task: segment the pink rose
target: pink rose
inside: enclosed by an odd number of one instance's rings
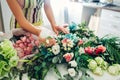
[[[104,45],[99,45],[95,50],[95,54],[97,54],[102,53],[106,51],[106,47],[102,46]]]
[[[78,46],[83,44],[83,40],[79,40],[78,45]]]
[[[89,53],[87,54],[92,55],[94,52],[94,48],[90,47],[86,47],[85,49],[85,53]]]
[[[62,56],[65,58],[66,62],[67,62],[71,61],[74,55],[73,53],[67,53]]]

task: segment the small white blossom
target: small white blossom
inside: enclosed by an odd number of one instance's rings
[[[67,45],[67,46],[72,48],[74,44],[72,40],[69,40],[68,44]]]
[[[75,72],[74,68],[70,68],[69,67],[68,72],[71,77],[74,77],[76,74],[76,70]]]
[[[69,64],[71,64],[71,67],[77,67],[77,63],[74,59],[73,61],[70,61]]]
[[[66,47],[66,43],[63,43],[63,47]]]
[[[52,51],[56,56],[60,51],[60,46],[58,44],[54,44],[56,45],[52,46]]]
[[[79,53],[81,56],[81,54],[85,53],[85,52],[84,48],[80,47],[79,49]]]

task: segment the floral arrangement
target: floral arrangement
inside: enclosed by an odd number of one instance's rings
[[[120,53],[119,55],[120,49],[120,38],[116,37],[104,36],[106,37],[100,38],[99,38],[93,34],[93,31],[89,30],[86,25],[85,23],[80,24],[78,25],[74,23],[70,23],[68,28],[70,32],[69,34],[65,34],[61,32],[55,39],[56,39],[56,44],[52,46],[48,47],[44,46],[44,44],[39,46],[38,47],[38,43],[33,45],[31,45],[35,47],[33,47],[30,49],[33,50],[29,52],[30,54],[23,53],[26,55],[22,56],[23,57],[27,55],[29,55],[36,50],[38,51],[36,55],[35,53],[33,56],[25,58],[23,61],[22,69],[19,69],[15,67],[10,70],[12,76],[18,76],[19,74],[19,79],[22,80],[22,75],[25,73],[27,73],[30,80],[33,79],[40,80],[44,80],[45,77],[50,69],[53,68],[59,78],[59,80],[75,80],[75,78],[79,76],[79,79],[77,80],[94,80],[87,72],[87,70],[89,70],[93,72],[94,74],[102,76],[105,73],[102,71],[109,71],[107,72],[113,75],[119,75],[120,73]],[[58,64],[62,64],[66,65],[67,69],[66,71],[68,72],[67,74],[63,75],[60,73],[58,68],[57,67]],[[25,35],[21,38],[17,39],[16,43],[15,44],[19,44],[17,43],[20,39],[21,40],[24,46],[24,42],[23,38],[28,35]],[[23,49],[23,46],[16,46],[18,47]],[[81,70],[82,74],[80,77],[79,73]],[[29,37],[25,37],[28,39],[29,39]],[[14,45],[15,49],[17,47]],[[24,41],[27,42],[27,40]],[[32,42],[35,43],[35,41]],[[29,45],[26,46],[29,47]]]
[[[7,39],[6,39],[1,42],[0,43],[0,79],[6,76],[7,78],[9,71],[10,73],[11,68],[16,67],[18,63],[19,57],[18,59],[17,53],[13,46],[11,41]]]

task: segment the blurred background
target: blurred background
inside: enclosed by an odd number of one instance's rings
[[[119,27],[120,19],[120,0],[51,0],[51,4],[53,9],[53,14],[54,12],[55,19],[58,25],[61,25],[65,23],[69,23],[74,22],[78,24],[82,22],[86,22],[86,23],[90,29],[94,30],[96,35],[99,35],[100,37],[106,34],[112,33],[113,34],[120,35],[120,32],[117,30],[120,30],[120,25]],[[0,31],[6,32],[10,32],[10,26],[9,28],[10,20],[12,14],[6,2],[6,0],[0,0]],[[48,21],[44,12],[43,7],[42,10],[44,23],[43,25],[50,28],[50,25]],[[105,16],[108,15],[110,16]],[[112,24],[109,24],[110,23]]]

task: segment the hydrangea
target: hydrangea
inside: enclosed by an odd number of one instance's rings
[[[77,30],[78,28],[77,23],[76,25],[73,21],[69,26],[70,31]]]
[[[96,57],[95,60],[96,61],[98,65],[100,65],[105,61],[100,57]]]
[[[93,71],[93,73],[99,75],[103,75],[103,71],[101,67],[96,67]]]
[[[89,69],[94,70],[97,66],[97,64],[95,60],[89,59],[88,62],[89,62],[88,67]]]
[[[119,73],[118,67],[113,65],[108,67],[108,72],[113,75],[118,75]]]

